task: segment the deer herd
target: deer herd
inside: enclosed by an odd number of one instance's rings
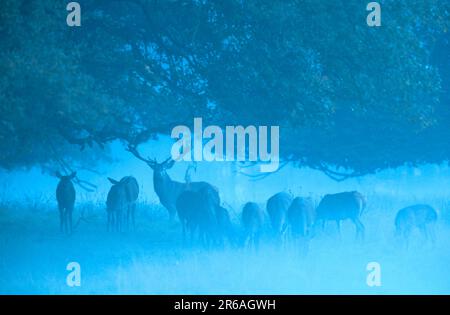
[[[227,243],[233,245],[241,244],[246,247],[258,248],[263,230],[266,213],[269,219],[272,235],[275,240],[290,240],[307,244],[320,231],[324,230],[326,222],[334,221],[340,235],[341,221],[350,220],[356,228],[356,238],[363,240],[365,228],[360,218],[366,207],[366,201],[363,195],[356,191],[324,195],[316,208],[312,199],[307,197],[294,197],[286,192],[280,192],[267,199],[264,212],[256,202],[247,202],[242,208],[240,229],[231,219],[228,210],[223,207],[217,188],[206,182],[180,182],[172,180],[167,172],[176,162],[169,158],[159,164],[156,160],[142,157],[134,146],[127,149],[152,169],[154,189],[161,203],[168,211],[171,221],[177,216],[181,224],[183,242],[197,242],[206,246],[210,246]],[[137,180],[130,175],[118,180],[107,178],[112,185],[107,196],[106,205],[108,231],[117,232],[134,229],[136,204],[139,194],[139,186]],[[402,209],[397,212],[394,224],[396,234],[407,244],[413,229],[417,229],[426,239],[435,240],[435,224],[437,220],[436,210],[426,204],[417,204]],[[72,219],[76,193],[72,180],[77,176],[75,172],[66,176],[56,173],[60,180],[56,190],[56,197],[60,214],[60,228],[63,233],[71,234],[73,230]]]

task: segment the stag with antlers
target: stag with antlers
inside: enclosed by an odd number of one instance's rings
[[[154,189],[161,203],[168,211],[171,220],[173,220],[177,212],[176,202],[181,193],[185,191],[200,191],[206,188],[214,190],[217,194],[215,199],[218,207],[220,204],[220,198],[216,188],[212,185],[206,182],[194,182],[184,183],[172,180],[166,171],[174,166],[175,161],[170,157],[159,164],[155,159],[145,158],[141,155],[135,145],[129,145],[127,150],[140,160],[146,163],[153,171],[153,179]],[[183,218],[180,218],[183,225],[183,230],[185,227],[185,223]]]

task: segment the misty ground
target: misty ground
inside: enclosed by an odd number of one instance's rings
[[[437,228],[437,243],[433,246],[416,233],[413,237],[411,246],[407,251],[394,236],[393,222],[397,210],[418,200],[376,195],[368,196],[368,207],[362,218],[366,228],[366,237],[364,243],[354,242],[354,226],[349,222],[342,224],[342,236],[338,237],[334,223],[329,223],[324,233],[320,234],[311,242],[309,253],[305,256],[288,244],[281,249],[270,241],[268,225],[260,249],[256,252],[240,248],[204,249],[199,246],[185,247],[181,242],[180,225],[176,222],[169,222],[166,210],[156,204],[140,203],[137,212],[137,230],[133,233],[106,233],[106,213],[102,204],[77,204],[73,219],[76,223],[81,214],[85,220],[79,221],[73,236],[64,236],[59,231],[59,220],[56,208],[50,201],[36,200],[19,203],[3,202],[0,206],[0,294],[259,294],[301,294],[314,293],[389,294],[412,293],[437,294],[450,293],[450,208],[445,199],[437,198],[422,200],[437,208],[440,216]],[[366,285],[367,264],[374,261],[381,264],[382,287],[370,287]],[[73,261],[81,264],[81,287],[66,286],[67,264]],[[231,215],[235,224],[239,225],[240,208],[236,205]]]

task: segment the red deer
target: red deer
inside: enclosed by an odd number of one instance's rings
[[[76,172],[72,172],[69,176],[63,176],[57,171],[55,175],[60,179],[60,180],[57,186],[56,193],[56,197],[58,205],[60,216],[60,231],[67,234],[71,234],[73,231],[72,215],[75,201],[76,197],[76,193],[72,181],[76,176]]]
[[[127,228],[129,228],[130,222],[134,230],[135,227],[135,218],[136,202],[138,198],[139,194],[139,186],[137,181],[134,177],[130,176],[125,176],[119,182],[109,177],[108,180],[114,185],[118,185],[122,186],[125,192],[126,204],[127,211],[126,214],[126,222]]]
[[[316,222],[322,222],[322,229],[324,229],[325,221],[335,221],[337,225],[338,231],[340,234],[340,221],[350,219],[355,224],[356,230],[356,237],[360,237],[363,238],[365,229],[360,219],[361,214],[365,207],[365,199],[362,194],[356,191],[345,192],[334,194],[328,194],[323,197],[316,210]]]
[[[181,223],[182,229],[182,233],[183,241],[187,240],[186,239],[186,234],[189,232],[191,240],[193,240],[198,221],[196,217],[198,210],[201,206],[201,196],[197,192],[188,190],[182,192],[178,197],[176,203],[176,207],[179,219]]]
[[[260,236],[262,228],[263,222],[263,212],[257,204],[253,202],[248,202],[243,206],[242,217],[242,221],[244,228],[244,246],[256,249],[258,249],[259,245]]]
[[[158,163],[156,160],[142,157],[135,146],[129,146],[127,150],[140,160],[145,162],[153,171],[153,179],[154,189],[161,203],[168,211],[171,220],[173,220],[177,211],[176,202],[181,193],[187,190],[194,191],[199,191],[203,189],[210,189],[217,191],[215,187],[206,182],[196,182],[184,183],[172,180],[167,173],[167,170],[174,166],[175,161],[170,157],[161,163]],[[220,198],[217,198],[217,205],[220,205]]]
[[[135,224],[135,211],[136,203],[139,193],[139,187],[135,178],[131,176],[127,176],[118,181],[108,177],[108,180],[113,184],[108,194],[106,203],[107,205],[108,221],[107,226],[108,230],[122,231],[124,226],[124,221],[128,229],[130,220],[134,228]]]
[[[285,192],[281,192],[274,195],[268,199],[266,207],[267,209],[273,230],[277,238],[281,237],[284,231],[284,227],[286,226],[287,211],[292,201],[291,195]]]
[[[236,236],[233,224],[230,217],[229,213],[227,209],[221,206],[217,206],[216,209],[216,215],[218,227],[218,232],[219,242],[223,245],[226,239],[227,241],[228,239],[229,244],[234,245],[236,244]]]
[[[404,208],[398,211],[396,216],[395,221],[396,232],[398,236],[402,236],[405,240],[407,245],[413,228],[418,228],[427,240],[429,235],[433,243],[435,240],[435,224],[437,220],[437,212],[431,206],[423,204],[419,204]]]
[[[306,198],[296,197],[292,202],[288,210],[287,217],[287,221],[290,233],[293,238],[304,237],[302,238],[311,237],[311,230],[314,222],[314,218],[315,212],[313,202],[311,198]]]
[[[176,205],[179,217],[182,224],[183,232],[183,239],[185,239],[185,234],[188,232],[191,236],[191,240],[194,240],[196,231],[198,231],[199,240],[204,244],[208,245],[218,240],[218,221],[217,217],[218,199],[218,193],[213,187],[205,186],[204,188],[197,191],[191,190],[186,190],[181,193],[176,201]]]

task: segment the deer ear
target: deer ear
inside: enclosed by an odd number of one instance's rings
[[[114,185],[118,184],[119,182],[109,177],[108,176],[108,180]]]
[[[57,178],[61,179],[62,176],[60,172],[58,171],[57,170],[54,174]]]
[[[75,171],[71,173],[70,178],[71,180],[75,178],[77,174],[76,171]]]

